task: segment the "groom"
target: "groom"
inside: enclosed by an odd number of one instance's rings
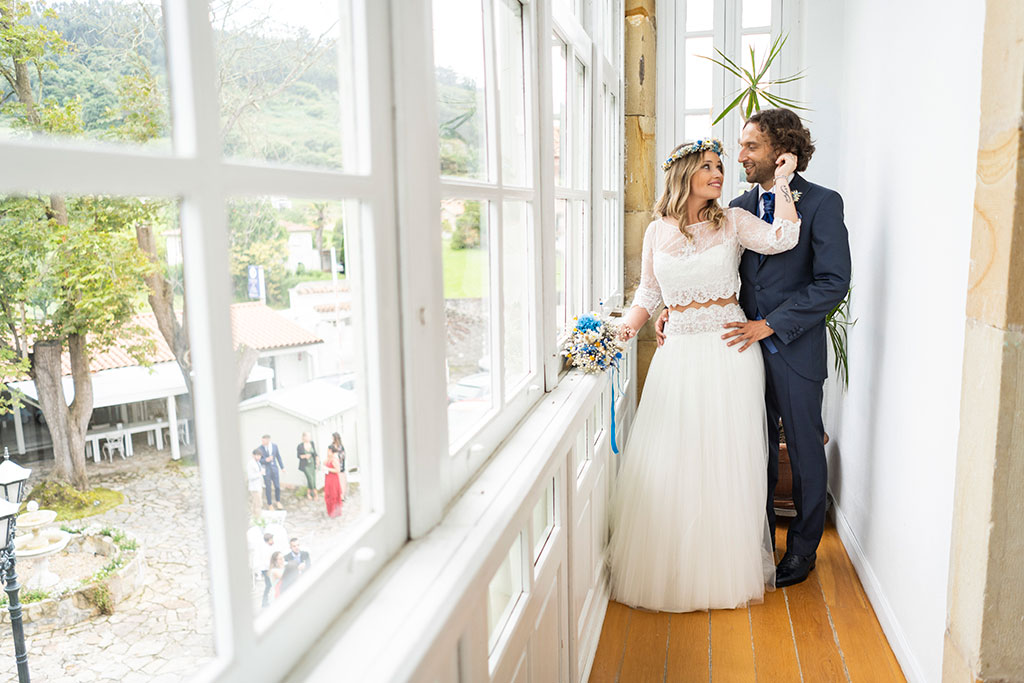
[[[767,257],[745,250],[740,263],[740,304],[750,322],[727,324],[726,343],[743,351],[755,342],[761,342],[765,368],[769,450],[767,515],[774,545],[775,517],[773,499],[778,477],[779,417],[784,426],[793,476],[793,496],[797,515],[788,526],[787,551],[777,566],[776,586],[783,587],[803,582],[815,565],[816,553],[825,525],[827,477],[822,416],[823,381],[827,378],[826,316],[845,296],[849,288],[851,264],[847,230],[844,224],[842,198],[837,192],[809,182],[796,173],[789,179],[801,220],[799,244],[791,250]],[[772,222],[774,210],[774,186],[776,159],[786,151],[798,156],[797,172],[805,170],[815,149],[808,129],[804,127],[798,115],[787,109],[767,109],[752,115],[741,130],[739,159],[748,181],[756,186],[730,203]],[[657,324],[660,339],[663,318]]]

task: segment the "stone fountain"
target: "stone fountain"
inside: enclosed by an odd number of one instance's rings
[[[27,506],[27,511],[18,516],[17,525],[19,531],[31,531],[15,537],[15,553],[18,560],[33,560],[35,567],[32,575],[25,583],[26,587],[32,589],[43,589],[57,584],[60,579],[56,573],[49,571],[49,556],[63,550],[71,538],[70,534],[58,528],[47,528],[55,520],[57,513],[51,510],[39,510],[37,501],[30,501]]]

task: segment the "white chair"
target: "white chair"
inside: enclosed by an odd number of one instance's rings
[[[118,451],[123,459],[126,459],[126,450],[124,440],[126,435],[122,434],[123,435],[111,437],[105,437],[102,449],[112,463],[114,451]]]

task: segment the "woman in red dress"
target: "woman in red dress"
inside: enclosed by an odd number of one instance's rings
[[[326,472],[324,490],[324,498],[328,516],[333,518],[341,515],[342,511],[341,485],[339,475],[341,465],[337,450],[333,444],[328,447],[326,460],[323,465]]]

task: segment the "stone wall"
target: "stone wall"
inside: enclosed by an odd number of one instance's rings
[[[943,681],[1024,681],[1024,587],[1021,583],[1021,562],[1024,557],[1024,396],[1024,104],[1024,5],[1018,0],[989,0],[986,4],[982,73],[981,118],[967,310],[953,528],[949,576],[949,600],[943,664]]]
[[[655,119],[656,88],[655,67],[656,26],[655,17],[655,0],[627,0],[625,5],[625,143],[624,216],[624,276],[625,304],[627,309],[640,279],[641,249],[644,232],[651,219],[651,209],[656,198]],[[638,395],[642,390],[647,371],[656,346],[653,320],[640,331],[637,341],[638,365]]]

